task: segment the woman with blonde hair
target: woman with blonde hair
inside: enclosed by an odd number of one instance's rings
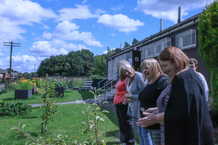
[[[127,93],[123,96],[127,99],[124,102],[124,104],[128,105],[128,109],[127,113],[129,117],[130,117],[135,121],[136,121],[141,117],[140,112],[140,103],[138,99],[138,95],[140,91],[144,88],[145,85],[147,85],[147,81],[144,81],[143,77],[141,73],[134,70],[132,66],[127,62],[126,63],[120,66],[119,70],[120,80],[122,81],[126,79],[127,77],[127,88],[126,86]],[[141,128],[140,126],[138,127],[137,127],[140,143],[140,145],[150,145],[152,144],[149,133],[146,128]]]
[[[189,58],[179,49],[173,46],[164,48],[158,57],[161,65],[164,72],[169,75],[171,83],[171,88],[165,111],[157,114],[151,112],[149,113],[144,113],[145,117],[139,120],[140,122],[139,126],[149,126],[155,123],[164,123],[165,128],[164,132],[166,145],[201,145],[214,145],[214,137],[213,128],[209,114],[206,102],[202,85],[199,79],[194,70],[188,67],[189,62]]]
[[[128,107],[126,104],[128,103],[128,100],[123,96],[127,93],[126,90],[127,82],[125,78],[122,82],[119,78],[119,80],[115,86],[116,89],[115,94],[113,101],[116,108],[116,113],[117,115],[120,132],[120,140],[117,142],[122,143],[130,144],[134,142],[134,128],[132,124],[132,119],[127,115],[127,111]],[[119,72],[119,68],[124,64],[129,63],[125,60],[122,60],[117,64],[117,68]]]
[[[142,67],[142,71],[144,79],[147,79],[149,83],[139,94],[139,99],[141,104],[140,108],[142,112],[142,113],[149,108],[153,108],[153,110],[156,110],[157,104],[156,106],[156,101],[162,90],[167,86],[169,82],[169,78],[163,73],[161,68],[157,60],[153,59],[154,58],[150,58],[144,60],[141,65]],[[153,145],[159,145],[161,141],[160,138],[160,124],[156,123],[158,124],[156,124],[149,126],[145,127],[149,130],[151,137]],[[144,117],[142,114],[141,117]]]

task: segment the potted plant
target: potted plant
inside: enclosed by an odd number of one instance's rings
[[[29,80],[22,78],[16,83],[15,81],[15,99],[27,99],[32,96],[32,90],[34,86],[34,84]]]
[[[55,90],[57,93],[57,97],[64,97],[64,88],[62,82],[58,80],[55,80]]]

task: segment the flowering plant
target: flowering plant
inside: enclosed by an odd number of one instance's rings
[[[33,83],[39,88],[42,88],[45,84],[43,80],[39,78],[34,78],[31,80],[32,82]]]
[[[36,84],[27,79],[23,78],[21,78],[18,82],[14,82],[15,86],[15,89],[18,90],[30,90],[34,88],[35,85]]]

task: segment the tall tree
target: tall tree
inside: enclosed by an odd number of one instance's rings
[[[135,44],[139,42],[135,37],[132,42],[132,44]]]
[[[124,48],[126,48],[130,46],[130,44],[126,42],[124,44]]]
[[[84,74],[82,75],[89,76],[91,75],[95,65],[95,61],[94,54],[88,50],[87,49],[83,49],[80,51],[80,55],[83,60],[83,62]]]
[[[106,54],[102,54],[104,55],[99,55],[95,56],[95,61],[96,65],[94,70],[94,74],[97,75],[102,76],[106,76],[106,59],[105,61]]]
[[[206,66],[209,71],[210,75],[210,80],[212,96],[214,101],[214,107],[213,112],[218,113],[218,62],[217,64],[218,56],[218,40],[217,42],[218,34],[218,2],[216,1],[213,2],[213,3],[208,6],[206,6],[206,10],[203,10],[203,12],[199,17],[198,29],[199,31],[199,52],[200,56],[203,60]]]

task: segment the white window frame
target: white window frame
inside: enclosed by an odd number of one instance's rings
[[[189,30],[188,30],[184,32],[177,35],[176,36],[176,46],[181,49],[184,50],[185,49],[189,49],[195,47],[196,47],[196,39],[197,41],[196,34],[196,30],[192,29],[191,29]],[[184,37],[189,36],[187,35],[191,35],[191,43],[194,41],[192,39],[194,38],[192,37],[193,33],[195,37],[194,40],[195,38],[195,43],[193,44],[187,45],[189,46],[183,46],[183,41]]]
[[[155,55],[159,55],[160,53],[163,49],[163,43],[158,43],[160,44],[156,44],[154,48],[155,50]],[[161,51],[159,52],[157,52],[157,46],[160,45],[161,45]]]
[[[144,46],[139,49],[141,52],[141,61],[147,58],[154,57],[158,56],[163,49],[168,46],[172,46],[171,45],[171,38],[166,38],[162,39],[151,44],[147,45]],[[159,52],[157,52],[156,47],[159,45],[161,45],[162,49],[161,47],[162,50]],[[154,53],[153,51],[153,55],[148,55],[148,49],[153,49]],[[165,44],[166,46],[163,45]],[[169,45],[168,44],[169,42]]]
[[[145,52],[145,58],[149,58],[154,57],[155,53],[154,46],[155,45],[151,44],[147,46],[146,45]],[[148,50],[150,49],[154,51],[152,53],[154,54],[148,55]]]

